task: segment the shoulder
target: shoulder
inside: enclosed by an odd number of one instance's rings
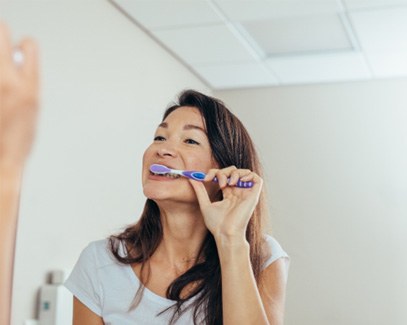
[[[107,239],[90,242],[82,251],[72,271],[64,284],[67,289],[88,308],[101,317],[103,309],[104,294],[100,277],[101,271],[105,269],[107,265],[111,265],[115,262],[112,259],[108,246],[109,242]]]
[[[288,255],[277,240],[272,236],[268,234],[264,234],[264,243],[263,241],[264,246],[265,256],[262,268],[263,269],[267,268],[268,266],[277,260],[281,258],[284,258],[288,263],[289,257]]]
[[[259,290],[266,313],[270,322],[274,324],[283,324],[284,314],[285,295],[287,282],[289,258],[287,254],[277,240],[273,237],[265,234],[263,243],[265,247],[266,255],[265,261],[263,265],[259,283]]]
[[[93,241],[88,244],[82,251],[79,258],[79,261],[87,263],[91,263],[96,268],[98,268],[106,266],[116,262],[114,257],[111,252],[109,239],[103,239],[101,240]]]

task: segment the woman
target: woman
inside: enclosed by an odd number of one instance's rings
[[[91,243],[83,252],[66,285],[74,295],[74,324],[210,324],[283,324],[287,255],[273,238],[263,234],[264,198],[260,166],[253,144],[244,126],[220,101],[189,89],[180,95],[179,103],[167,109],[162,122],[158,127],[153,142],[144,153],[142,174],[143,190],[147,200],[140,220],[120,234],[109,239]],[[161,164],[176,169],[205,171],[207,175],[202,183],[188,179],[156,175],[150,172],[151,164]],[[239,180],[255,182],[252,188],[239,188],[235,186]]]

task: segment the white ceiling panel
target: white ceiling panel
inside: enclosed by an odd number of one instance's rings
[[[355,12],[350,14],[353,26],[356,28],[358,39],[363,50],[368,51],[366,53],[386,50],[395,51],[403,51],[407,50],[407,7],[399,8],[395,8],[376,10]]]
[[[342,0],[348,10],[369,9],[377,9],[393,6],[407,5],[407,0]]]
[[[299,16],[313,14],[334,13],[340,10],[337,0],[265,0],[212,0],[230,21],[242,21],[261,20],[273,18]]]
[[[218,89],[239,88],[247,87],[270,86],[278,85],[279,83],[277,79],[269,70],[259,63],[248,63],[246,64],[226,64],[219,66],[215,65],[207,66],[195,66],[194,68],[198,74],[206,80],[209,84]]]
[[[282,18],[248,22],[243,24],[243,26],[265,52],[267,56],[274,55],[279,55],[287,53],[299,53],[321,51],[348,50],[352,49],[352,45],[339,15],[330,13],[329,14],[313,15],[294,17],[288,17]]]
[[[385,78],[396,77],[407,76],[407,51],[402,52],[384,51],[379,51],[381,52],[370,53],[367,58],[370,66],[373,72],[373,76],[377,78]]]
[[[233,88],[315,83],[407,76],[407,0],[107,0],[119,7],[171,53],[214,88]]]
[[[149,29],[156,29],[169,28],[194,25],[218,23],[222,21],[221,19],[206,0],[120,0],[116,0],[115,2],[133,17],[135,17],[138,23]]]
[[[356,29],[361,48],[363,50],[375,77],[388,77],[392,75],[399,76],[407,73],[407,7],[395,7],[387,9],[364,11],[359,11],[351,13],[351,20]]]
[[[193,28],[183,29],[173,29],[158,31],[153,31],[153,33],[160,41],[174,52],[178,56],[189,64],[222,63],[230,62],[234,63],[239,62],[252,61],[253,57],[251,53],[234,35],[230,29],[225,25],[210,25]]]
[[[311,83],[320,82],[329,82],[349,80],[363,80],[371,77],[370,71],[361,54],[353,52],[319,55],[297,56],[276,58],[270,59],[266,61],[269,66],[277,75],[283,84]]]

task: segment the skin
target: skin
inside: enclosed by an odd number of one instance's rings
[[[19,201],[23,171],[34,139],[38,109],[39,78],[38,67],[38,51],[35,41],[26,38],[16,45],[24,55],[24,62],[17,66],[12,59],[13,45],[11,41],[10,33],[6,25],[0,22],[0,239],[0,325],[10,325],[10,319],[15,241],[17,226]]]
[[[286,281],[285,262],[281,258],[262,271],[259,288],[257,285],[250,264],[249,245],[245,238],[245,232],[252,213],[258,201],[263,182],[261,178],[250,170],[238,169],[232,166],[220,170],[212,157],[210,146],[204,128],[204,122],[198,110],[192,107],[181,107],[172,112],[158,128],[153,142],[146,150],[143,159],[143,190],[145,195],[156,202],[160,209],[163,227],[163,240],[150,260],[151,276],[146,288],[164,297],[168,285],[177,277],[193,265],[198,251],[208,230],[212,233],[217,245],[222,273],[222,291],[224,324],[264,324],[283,325],[283,320]],[[208,171],[204,182],[198,182],[184,178],[170,179],[160,176],[152,176],[149,171],[149,166],[154,163],[163,164],[175,169],[182,169]],[[75,298],[74,303],[74,324],[103,324],[103,320],[91,311]],[[242,189],[234,187],[239,178],[244,181],[254,181],[255,185],[250,189]],[[134,265],[134,271],[140,278],[140,266]],[[220,190],[223,194],[223,201],[215,200]],[[220,180],[218,184],[211,181],[215,176]],[[226,178],[230,178],[229,187]]]

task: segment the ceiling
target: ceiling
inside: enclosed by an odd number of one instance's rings
[[[216,90],[225,89],[278,86],[286,85],[350,81],[400,77],[407,76],[407,0],[109,0],[211,87]]]

